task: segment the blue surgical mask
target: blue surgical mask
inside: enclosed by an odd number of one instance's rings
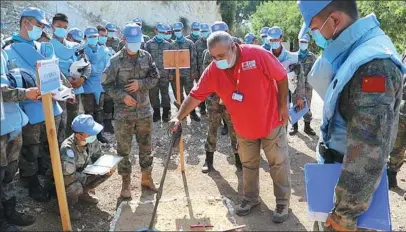
[[[107,37],[101,36],[99,38],[99,44],[105,45],[107,41]]]
[[[270,43],[270,39],[269,41],[268,37],[261,37],[263,45],[269,45]]]
[[[271,44],[270,44],[272,49],[275,50],[279,48],[280,48],[281,44],[280,46],[280,42],[271,42]]]
[[[175,36],[178,38],[182,38],[183,37],[183,33],[181,32],[174,32]]]
[[[58,27],[54,29],[54,33],[56,37],[57,36],[59,38],[65,38],[67,34],[67,29],[63,28],[58,28]]]
[[[165,40],[170,40],[172,38],[172,34],[166,34],[165,36]]]
[[[89,144],[93,143],[96,139],[98,137],[95,135],[91,136],[90,136],[85,139],[86,143]]]
[[[141,46],[141,42],[137,42],[139,43],[127,43],[127,45],[126,45],[128,50],[134,53],[138,52],[138,50],[139,50]]]
[[[87,44],[91,46],[95,46],[98,42],[98,37],[94,37],[92,38],[88,38],[87,40]]]
[[[204,38],[208,38],[209,34],[209,32],[208,32],[204,31],[206,32],[201,32],[201,37]]]
[[[308,43],[300,43],[299,46],[300,50],[305,51],[308,49]]]
[[[156,35],[159,40],[164,40],[165,38],[165,34],[164,34],[160,32],[158,32],[157,35]]]
[[[107,36],[110,38],[114,38],[115,36],[115,32],[107,32]]]
[[[311,31],[312,36],[315,41],[316,44],[320,47],[324,49],[328,45],[328,41],[321,33],[321,31],[330,17],[328,17],[324,23],[322,25],[320,29],[314,30]],[[337,29],[337,27],[332,34],[334,35]]]
[[[198,37],[196,36],[200,36],[200,31],[192,31],[192,35]]]
[[[35,25],[32,25],[30,21],[29,23],[33,26],[32,30],[28,31],[28,35],[30,39],[35,41],[39,39],[41,37],[43,30],[39,27]]]
[[[215,61],[216,65],[219,69],[225,69],[229,68],[229,65],[227,59],[225,59],[221,60]]]

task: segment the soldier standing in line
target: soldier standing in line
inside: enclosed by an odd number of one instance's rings
[[[201,34],[200,29],[200,25],[202,25],[198,22],[193,22],[191,25],[191,32],[190,34],[186,36],[186,38],[192,40],[194,44],[195,43],[200,39]]]

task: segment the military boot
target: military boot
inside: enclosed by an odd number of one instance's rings
[[[394,188],[398,187],[397,180],[397,172],[393,171],[388,168],[387,170],[388,182],[389,188]]]
[[[38,176],[36,175],[29,177],[29,187],[28,185],[29,191],[29,196],[36,201],[41,202],[48,202],[50,201],[50,197],[48,192],[44,190],[44,189],[39,182]]]
[[[107,144],[110,142],[108,140],[102,133],[101,131],[98,135],[97,133],[97,138],[100,143]]]
[[[72,221],[76,221],[80,220],[81,216],[82,216],[81,212],[74,208],[76,207],[69,205],[68,209],[69,209],[70,218]]]
[[[204,100],[202,103],[201,102],[199,106],[200,110],[200,115],[202,116],[207,114],[206,110],[206,106]]]
[[[311,136],[315,136],[316,134],[316,132],[311,128],[310,123],[311,122],[305,122],[304,132],[309,135]]]
[[[98,112],[94,114],[93,117],[96,122],[100,124],[103,124],[103,112]],[[105,144],[109,143],[108,139],[104,137],[103,133],[104,129],[98,134],[97,133],[97,137],[98,141],[104,144]]]
[[[4,215],[8,223],[15,225],[22,226],[28,226],[34,223],[35,222],[35,218],[33,216],[20,213],[16,211],[16,197],[12,197],[12,198],[2,203],[4,210]]]
[[[152,191],[157,192],[157,190],[155,186],[152,178],[151,171],[142,171],[141,186],[144,187],[148,188]]]
[[[193,110],[190,114],[190,118],[195,121],[198,122],[202,121],[201,120],[199,116],[197,115],[195,110]]]
[[[242,164],[238,153],[236,153],[234,154],[235,158],[235,165],[238,170],[242,170]]]
[[[4,211],[3,206],[4,205],[0,204],[0,231],[9,232],[15,232],[20,231],[17,227],[8,223],[6,219]]]
[[[202,171],[203,173],[207,173],[213,170],[213,162],[214,152],[206,152],[206,157],[204,165],[203,164]]]
[[[160,109],[161,108],[154,108],[153,111],[154,109],[153,116],[153,122],[157,122],[161,120]]]
[[[298,124],[296,123],[294,124],[293,124],[289,132],[289,136],[290,134],[292,136],[297,134],[298,132]]]
[[[163,108],[162,121],[165,122],[169,122],[171,113],[170,110],[169,106],[168,108],[165,108],[167,107]]]
[[[131,198],[131,192],[130,188],[131,184],[131,175],[129,174],[123,174],[122,177],[122,187],[120,196],[124,198]]]
[[[226,123],[224,122],[222,123],[224,123],[221,131],[221,135],[227,135],[228,133],[228,127]]]
[[[93,205],[97,205],[99,202],[98,198],[95,196],[93,196],[88,193],[85,193],[80,196],[79,197],[79,201],[86,204]]]
[[[104,131],[109,133],[114,134],[114,128],[112,124],[112,120],[110,119],[106,119],[103,121],[104,127]]]

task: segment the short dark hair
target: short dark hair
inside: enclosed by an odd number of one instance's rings
[[[20,18],[19,26],[20,25],[21,26],[23,20],[25,19],[29,20],[36,19],[33,17],[28,16],[24,16]]]
[[[68,23],[69,23],[68,18],[65,14],[61,13],[57,13],[57,15],[56,13],[52,20],[52,24],[53,24],[57,21],[62,21]]]
[[[326,6],[319,14],[321,16],[327,17],[334,11],[338,11],[343,12],[348,15],[351,19],[355,21],[359,18],[359,15],[356,0],[345,0],[347,1],[339,0],[334,0]]]
[[[98,25],[97,28],[98,32],[103,31],[103,32],[107,32],[106,28],[104,26]]]

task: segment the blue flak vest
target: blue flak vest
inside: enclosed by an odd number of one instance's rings
[[[34,43],[35,47],[30,44],[24,41],[17,41],[3,49],[7,54],[9,59],[8,64],[14,68],[22,68],[30,70],[32,73],[36,73],[35,65],[38,60],[49,59],[41,55],[34,47],[40,48],[41,44],[37,42]],[[41,101],[37,101],[28,100],[19,104],[23,110],[28,117],[30,124],[35,124],[40,123],[45,121],[42,103]],[[59,104],[54,100],[53,105],[54,116],[60,115],[63,111]]]
[[[374,14],[371,14],[358,20],[341,33],[338,38],[331,42],[325,50],[322,56],[329,61],[332,66],[334,75],[328,87],[325,95],[323,111],[323,118],[321,128],[321,141],[331,149],[334,149],[344,156],[347,146],[347,124],[339,112],[338,102],[340,94],[346,85],[351,79],[360,66],[369,62],[374,59],[383,59],[390,58],[401,70],[405,74],[406,68],[401,62],[398,54],[390,38],[381,30],[380,25]],[[325,162],[317,149],[318,160],[321,164]]]
[[[96,98],[96,102],[99,102],[100,96],[104,90],[101,83],[102,75],[105,69],[108,67],[109,63],[110,53],[108,49],[104,46],[97,45],[93,48],[86,46],[85,48],[85,52],[91,64],[91,73],[87,80],[83,83],[84,93],[88,94],[93,93]]]
[[[81,48],[79,44],[74,42],[66,41],[65,39],[65,44],[63,44],[56,39],[54,38],[50,40],[50,41],[54,47],[55,54],[59,59],[59,67],[61,71],[67,78],[71,77],[69,70],[73,62],[77,61],[80,57],[76,56],[75,53],[77,51]],[[74,93],[76,94],[80,94],[84,92],[83,86],[82,86],[78,88],[74,88]]]
[[[28,122],[28,118],[27,116],[20,107],[18,102],[3,102],[4,113],[3,118],[0,122],[0,135],[2,136],[10,133],[9,140],[11,141],[17,135],[21,132],[23,126],[25,126]],[[9,81],[6,75],[8,72],[7,66],[8,56],[2,49],[1,54],[1,76],[0,83],[1,87],[10,85]],[[22,87],[22,79],[17,80],[17,87]]]

